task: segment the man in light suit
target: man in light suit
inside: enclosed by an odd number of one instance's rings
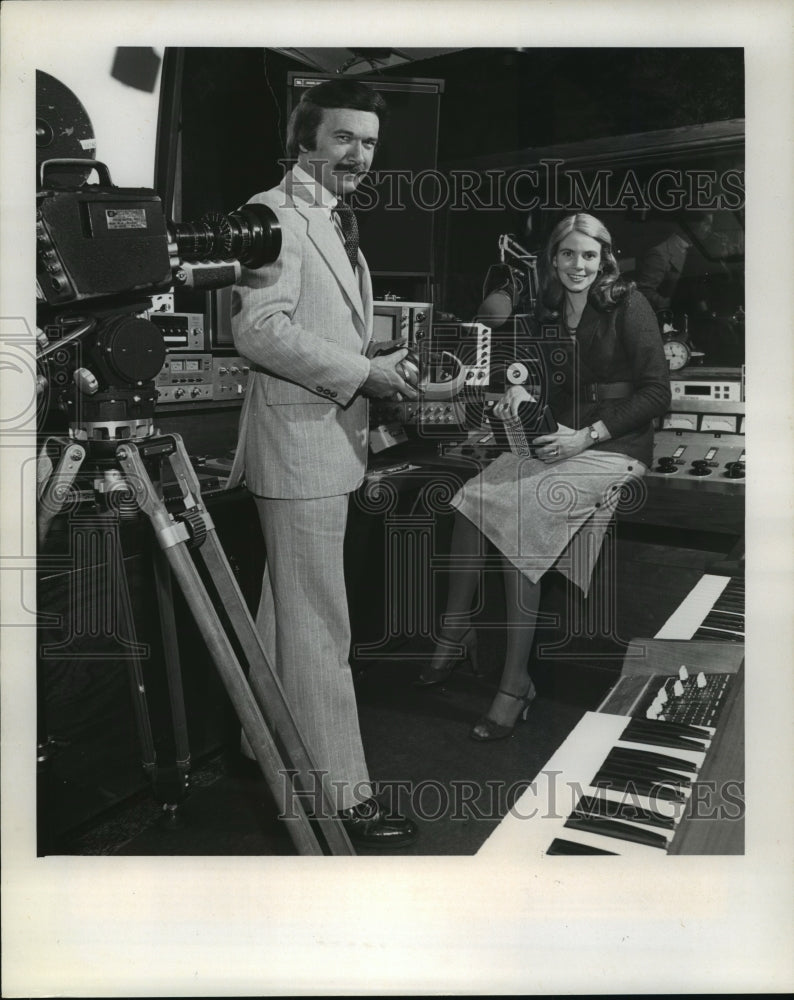
[[[246,485],[255,498],[265,539],[267,561],[257,625],[316,764],[337,791],[337,806],[353,843],[397,845],[413,840],[416,830],[411,820],[386,814],[371,795],[349,662],[350,630],[343,565],[343,547],[349,496],[362,482],[366,468],[368,439],[368,396],[416,398],[415,386],[404,378],[400,363],[407,351],[370,359],[366,355],[372,332],[372,288],[366,261],[357,247],[357,229],[343,198],[354,191],[371,165],[386,104],[374,90],[357,81],[342,79],[323,83],[309,90],[294,110],[288,126],[288,154],[298,160],[278,187],[249,199],[274,209],[282,228],[282,251],[275,265],[259,270],[245,270],[233,293],[232,320],[236,349],[253,363],[240,428],[238,454],[244,462]]]

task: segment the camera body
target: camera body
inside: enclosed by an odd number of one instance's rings
[[[123,440],[150,436],[157,393],[155,379],[165,362],[165,344],[160,328],[147,318],[152,296],[176,286],[213,289],[234,283],[243,266],[257,268],[277,260],[281,247],[281,232],[275,214],[264,205],[247,205],[229,216],[218,213],[193,223],[168,223],[159,196],[150,189],[113,187],[106,165],[95,160],[61,159],[41,163],[36,216],[36,241],[40,392],[49,386],[56,408],[67,416],[70,437],[113,448]],[[99,184],[86,184],[87,177],[96,170]]]
[[[91,163],[100,175],[100,184],[64,189],[46,186],[47,171],[42,169],[42,185],[37,194],[36,229],[37,292],[39,301],[51,306],[59,306],[107,296],[153,294],[168,288],[173,282],[167,223],[160,198],[151,190],[113,187],[104,164]],[[85,173],[86,160],[73,161],[46,161],[41,168],[52,164],[77,163]]]

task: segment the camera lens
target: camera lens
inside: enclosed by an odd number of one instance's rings
[[[173,223],[173,234],[181,259],[190,262],[203,262],[217,260],[238,260],[247,267],[257,268],[275,261],[279,256],[282,240],[280,225],[274,212],[265,205],[251,203],[230,214],[211,213],[194,223]]]

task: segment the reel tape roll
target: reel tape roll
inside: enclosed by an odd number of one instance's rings
[[[96,145],[92,124],[84,107],[72,91],[56,78],[45,72],[36,70],[36,145],[37,177],[41,162],[53,159],[73,159],[78,158],[95,159]],[[69,174],[60,175],[56,172],[48,175],[54,185],[74,184],[76,175],[73,171]],[[85,179],[90,174],[87,169]]]

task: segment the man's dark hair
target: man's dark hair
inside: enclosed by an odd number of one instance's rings
[[[292,158],[298,158],[301,146],[311,151],[315,148],[317,130],[323,118],[324,108],[335,109],[342,108],[370,112],[377,115],[381,126],[385,125],[387,114],[387,105],[383,98],[373,89],[360,81],[344,79],[323,82],[306,91],[292,112],[287,129],[287,155]]]

